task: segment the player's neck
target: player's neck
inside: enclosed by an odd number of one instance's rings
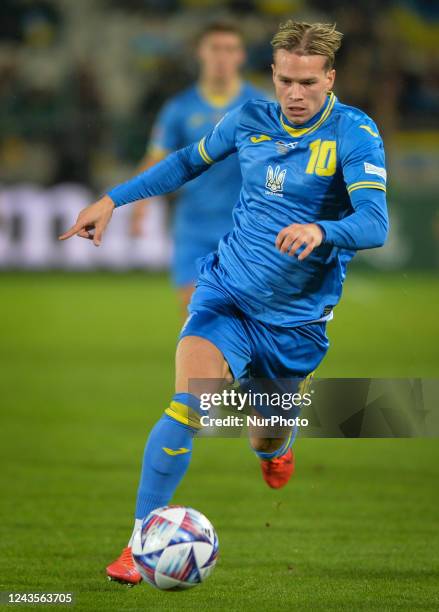
[[[215,106],[224,106],[231,100],[237,96],[241,88],[242,84],[241,79],[237,77],[226,81],[210,79],[201,77],[199,83],[199,89],[204,98]]]

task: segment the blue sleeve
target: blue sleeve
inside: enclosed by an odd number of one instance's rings
[[[174,191],[190,180],[196,177],[209,168],[211,164],[224,158],[236,151],[235,136],[239,115],[238,108],[229,113],[215,126],[211,132],[198,143],[192,144],[173,153],[143,173],[110,190],[107,195],[114,201],[116,207],[152,196],[164,194]]]
[[[155,153],[164,154],[181,148],[182,144],[181,132],[182,128],[182,120],[179,103],[174,99],[166,103],[161,110],[153,127],[150,141],[148,149],[149,153]]]
[[[386,175],[384,147],[376,126],[368,117],[356,123],[345,132],[340,144],[340,158],[345,184],[350,197],[353,212],[339,221],[323,221],[318,223],[324,233],[324,242],[342,248],[353,250],[375,248],[384,245],[388,232],[388,218],[386,200]]]
[[[206,137],[202,138],[198,146],[199,151],[206,163],[212,164],[223,159],[232,153],[236,152],[237,148],[236,143],[236,133],[243,110],[244,104],[225,114],[222,119],[218,122],[210,133]]]

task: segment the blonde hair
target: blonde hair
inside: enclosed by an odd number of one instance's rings
[[[327,70],[333,67],[336,53],[340,47],[343,34],[336,30],[336,24],[328,24],[318,23],[310,24],[303,22],[296,22],[290,20],[280,25],[278,32],[275,34],[271,42],[273,49],[273,55],[275,56],[277,50],[282,49],[296,53],[300,55],[320,55],[327,58],[325,67]]]

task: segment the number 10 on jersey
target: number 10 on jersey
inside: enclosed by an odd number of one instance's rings
[[[319,139],[312,142],[309,146],[311,153],[309,161],[306,170],[306,174],[315,174],[319,176],[331,176],[335,174],[336,168],[336,141],[323,141]]]

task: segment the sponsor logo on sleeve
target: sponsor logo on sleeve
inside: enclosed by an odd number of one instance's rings
[[[366,174],[371,174],[376,175],[380,177],[385,181],[387,180],[387,173],[385,168],[379,167],[367,162],[364,162],[364,169]]]

